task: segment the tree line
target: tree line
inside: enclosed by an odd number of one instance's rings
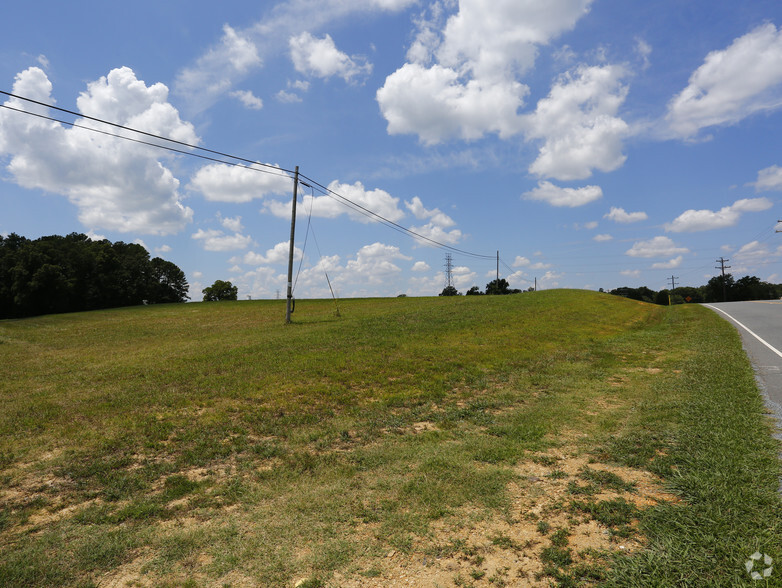
[[[782,295],[782,284],[772,284],[761,280],[754,276],[745,276],[736,280],[730,273],[713,277],[706,285],[695,287],[688,286],[654,291],[644,286],[638,288],[622,287],[610,291],[611,294],[641,301],[663,305],[687,303],[704,303],[730,301],[761,300],[779,299]]]
[[[13,233],[6,237],[0,236],[0,318],[18,318],[45,314],[92,310],[153,303],[185,302],[189,286],[183,271],[173,263],[158,257],[152,258],[143,246],[119,241],[112,243],[106,239],[94,241],[84,234],[72,233],[66,236],[47,236],[31,240]]]
[[[522,293],[521,289],[511,289],[509,284],[504,278],[498,278],[486,284],[485,295],[502,295]],[[439,296],[458,296],[462,295],[453,285],[445,287]],[[472,286],[466,293],[466,295],[484,295],[478,286]],[[528,291],[534,290],[530,287]]]

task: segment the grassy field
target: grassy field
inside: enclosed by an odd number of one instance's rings
[[[339,586],[782,586],[782,570],[756,583],[744,565],[756,550],[782,563],[782,502],[777,492],[780,466],[768,419],[736,331],[713,312],[698,306],[659,307],[595,293],[563,290],[513,296],[344,300],[337,318],[331,301],[299,301],[292,325],[284,325],[283,301],[226,302],[152,306],[0,322],[0,586],[61,586],[297,586],[304,588]],[[761,557],[752,571],[767,569]]]

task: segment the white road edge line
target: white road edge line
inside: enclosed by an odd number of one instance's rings
[[[733,321],[738,325],[744,329],[761,343],[767,347],[779,356],[782,357],[782,353],[755,333],[754,332],[732,316],[726,312],[714,306],[707,304],[702,305],[714,310],[720,312],[725,315]]]

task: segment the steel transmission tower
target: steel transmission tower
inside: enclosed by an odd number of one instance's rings
[[[452,267],[453,269],[452,260],[452,253],[445,253],[445,287],[453,287],[452,280]]]

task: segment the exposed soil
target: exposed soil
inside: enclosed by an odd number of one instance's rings
[[[337,573],[327,585],[349,588],[364,587],[433,587],[460,586],[489,587],[506,586],[523,587],[552,586],[552,578],[544,574],[543,549],[552,546],[552,535],[559,529],[567,529],[567,546],[571,551],[574,563],[600,564],[601,554],[612,552],[634,552],[642,546],[640,538],[634,534],[627,538],[616,538],[609,528],[580,513],[574,513],[568,506],[573,496],[568,489],[568,483],[579,478],[579,474],[584,467],[615,474],[625,481],[636,485],[635,491],[601,491],[589,497],[594,501],[609,500],[620,497],[642,509],[663,501],[678,501],[676,497],[664,492],[658,479],[648,472],[610,465],[590,463],[587,457],[578,455],[565,448],[539,456],[537,462],[529,461],[517,466],[518,480],[508,486],[513,500],[509,516],[483,520],[465,511],[457,522],[442,522],[432,525],[430,534],[406,554],[391,549],[381,561],[368,560],[356,563],[361,571],[348,577]]]
[[[481,509],[463,509],[455,515],[431,524],[427,536],[417,538],[411,547],[404,551],[390,549],[381,557],[366,557],[355,560],[348,570],[333,575],[325,585],[345,588],[410,586],[414,587],[459,586],[485,587],[512,586],[551,586],[552,580],[543,552],[557,541],[556,546],[571,553],[572,565],[605,566],[605,554],[615,552],[631,553],[642,547],[642,538],[633,530],[635,519],[619,533],[572,506],[573,500],[598,502],[622,498],[641,510],[663,501],[677,502],[678,498],[663,491],[660,480],[647,471],[592,462],[576,449],[578,433],[559,437],[571,444],[533,456],[515,467],[517,478],[509,484],[510,508],[488,520]],[[39,496],[47,496],[46,506],[31,513],[27,523],[17,531],[25,532],[72,515],[77,506],[63,503],[46,491],[48,487],[64,484],[66,480],[42,479],[26,468],[19,468],[14,486],[4,489],[0,501],[20,504]],[[102,588],[138,588],[156,585],[156,575],[145,569],[155,555],[143,549],[133,560],[105,575],[96,584]],[[200,585],[242,587],[256,586],[251,578],[239,572],[231,572],[212,582],[205,573],[210,564],[205,554],[199,554],[191,562],[189,577]],[[589,484],[584,475],[585,468],[594,472],[609,472],[626,484],[621,489]],[[179,517],[159,523],[161,532],[199,526],[204,521]],[[215,473],[214,469],[193,468],[184,473],[189,480],[200,481]],[[366,536],[369,545],[375,536],[371,525],[356,528],[357,537]],[[432,430],[435,426],[427,421],[412,425],[413,434]],[[308,576],[302,575],[292,581],[291,586],[307,584]],[[244,515],[235,507],[227,515],[239,520]],[[177,579],[164,577],[169,583]]]

